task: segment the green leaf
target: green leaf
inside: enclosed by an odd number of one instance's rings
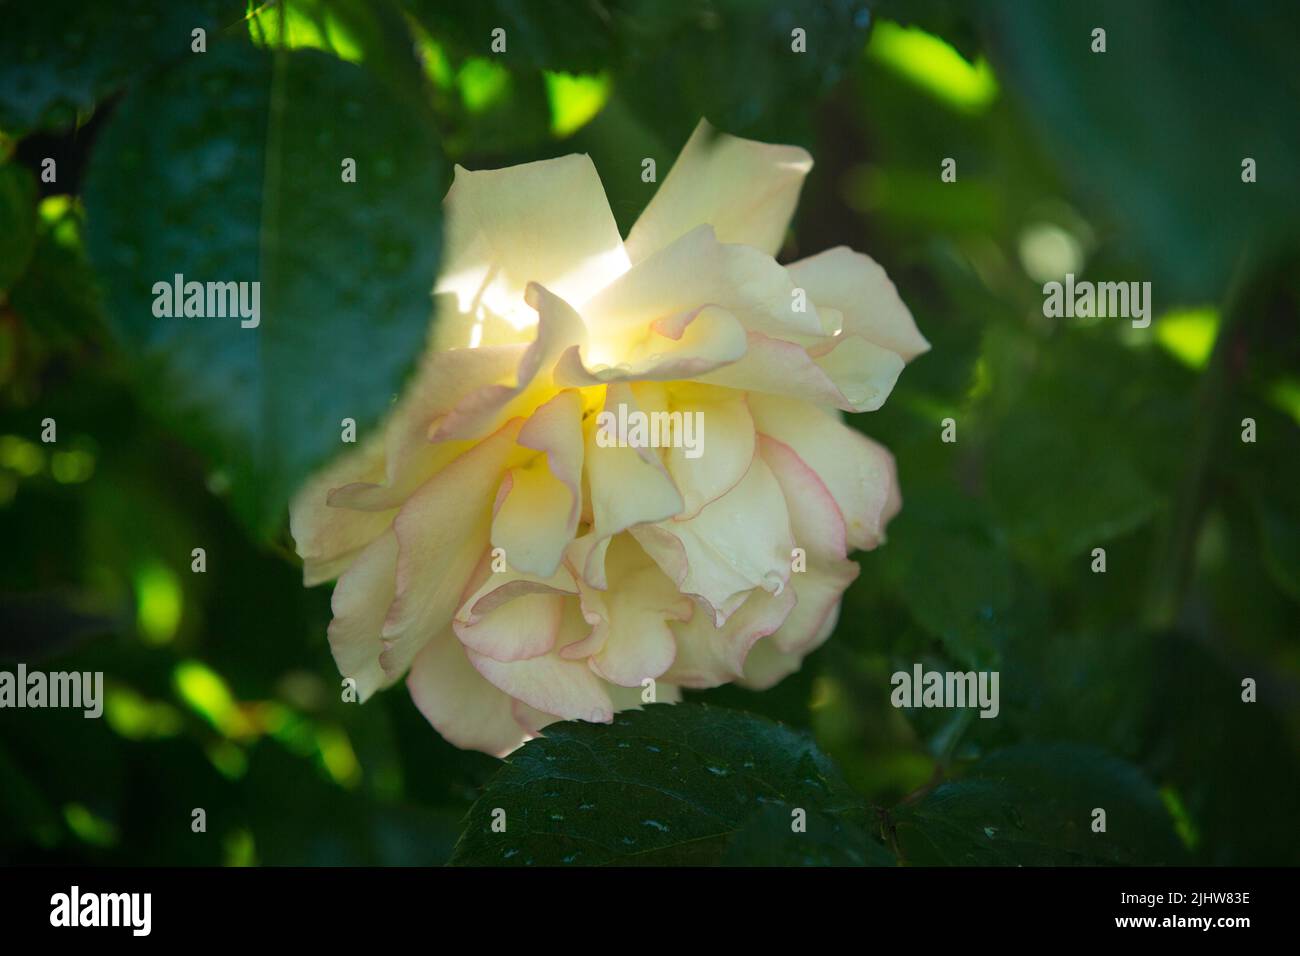
[[[617,714],[611,727],[580,722],[560,722],[510,756],[471,811],[451,862],[472,865],[712,864],[729,858],[749,864],[783,864],[807,859],[860,865],[884,859],[867,832],[868,810],[808,737],[765,719],[701,704],[651,705],[644,710]],[[793,810],[807,811],[807,833],[792,833]],[[505,811],[506,832],[493,832],[497,810]]]
[[[6,291],[23,273],[31,256],[36,236],[35,182],[27,170],[12,163],[0,163],[0,293]]]
[[[441,0],[402,0],[402,5],[438,41],[460,56],[492,56],[508,67],[518,69],[545,69],[585,72],[595,71],[615,60],[615,35],[609,14],[596,0],[553,0],[544,5],[518,0],[475,0],[454,4]],[[492,51],[493,30],[505,30],[505,52],[499,53]],[[622,3],[614,2],[614,13]]]
[[[737,135],[765,137],[784,142],[810,139],[812,114],[808,105],[829,89],[861,54],[866,42],[871,13],[863,0],[713,0],[695,4],[667,4],[654,0],[629,0],[618,21],[629,48],[619,66],[617,89],[669,142],[683,142],[701,115],[710,119],[718,128]],[[805,52],[793,50],[795,29],[804,30]]]
[[[1000,638],[1005,626],[1004,615],[1011,608],[1014,589],[1012,566],[1005,549],[977,529],[933,522],[923,496],[918,495],[891,526],[889,541],[880,559],[882,570],[916,620],[930,633],[941,640],[953,658],[983,668],[996,663]]]
[[[209,45],[221,29],[240,22],[246,5],[238,0],[174,0],[165,4],[149,0],[121,0],[115,3],[80,3],[64,0],[7,4],[4,14],[5,24],[0,34],[0,128],[11,135],[22,135],[32,130],[67,126],[138,73],[166,62],[193,55],[192,30],[205,29]]]
[[[435,134],[422,111],[371,72],[313,50],[266,54],[238,41],[220,45],[128,95],[105,132],[92,161],[86,188],[89,254],[105,284],[111,320],[127,348],[141,360],[141,385],[152,407],[228,473],[236,510],[255,528],[271,534],[282,524],[286,500],[300,481],[340,448],[340,422],[353,417],[361,435],[385,412],[426,341],[440,240],[440,207],[446,170]],[[239,317],[161,318],[153,314],[155,282],[171,282],[178,273],[188,282],[261,282],[261,318],[258,327],[242,328]],[[356,161],[356,183],[342,182],[341,165],[345,157]]]
[[[1110,328],[1060,330],[1051,347],[1038,343],[1026,351],[1034,366],[1017,373],[1014,338],[1001,336],[987,340],[993,389],[983,408],[992,416],[987,429],[987,487],[991,505],[1015,552],[1032,566],[1052,571],[1085,567],[1090,550],[1137,529],[1155,517],[1179,474],[1190,415],[1180,391],[1188,386],[1183,371],[1162,366],[1156,352],[1117,348]]]
[[[732,839],[721,863],[726,866],[895,866],[896,861],[892,854],[862,828],[817,811],[808,812],[805,819],[806,832],[793,832],[791,812],[785,807],[767,807],[749,818]]]
[[[1291,113],[1300,90],[1294,67],[1294,38],[1300,28],[1300,8],[1288,0],[1253,4],[1249,16],[1233,6],[1158,0],[1136,4],[1123,0],[1103,0],[1093,4],[1000,2],[990,5],[987,27],[996,64],[1044,132],[1047,143],[1088,194],[1102,198],[1158,269],[1153,286],[1163,302],[1220,300],[1244,247],[1254,246],[1260,254],[1298,234],[1293,198],[1300,144],[1300,124],[1276,121]],[[1257,182],[1242,183],[1242,161],[1248,157],[1257,161]],[[1092,30],[1106,28],[1106,52],[1092,52]]]
[[[1021,745],[990,754],[959,780],[941,785],[916,804],[894,811],[895,836],[905,861],[917,865],[1003,865],[1154,864],[1178,862],[1182,854],[1171,820],[1155,788],[1134,767],[1088,745]],[[1105,810],[1105,832],[1093,832],[1094,809]]]

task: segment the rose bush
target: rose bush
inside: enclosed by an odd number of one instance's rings
[[[859,571],[848,552],[876,547],[901,503],[891,454],[841,421],[841,412],[873,411],[884,402],[904,364],[929,347],[883,270],[866,256],[841,246],[783,267],[775,259],[812,160],[804,150],[733,138],[701,124],[626,240],[621,239],[591,160],[583,154],[487,172],[458,169],[445,203],[448,224],[430,348],[380,434],[310,479],[291,504],[291,527],[308,586],[337,577],[328,639],[336,662],[363,698],[405,676],[412,698],[431,724],[455,745],[503,754],[557,718],[602,721],[641,702],[643,682],[653,679],[658,701],[735,680],[762,689],[792,672],[833,630],[842,593]],[[689,457],[682,448],[606,447],[596,439],[598,412],[700,412],[705,424],[703,454]]]

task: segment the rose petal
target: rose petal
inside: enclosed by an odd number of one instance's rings
[[[356,482],[330,492],[331,505],[362,510],[386,510],[398,508],[429,477],[472,446],[471,441],[446,441],[432,444],[429,440],[430,424],[445,417],[465,396],[504,382],[515,376],[526,351],[524,345],[455,350],[429,355],[422,363],[406,393],[394,408],[384,430],[387,465],[383,480],[376,482]]]
[[[492,544],[505,550],[508,562],[516,568],[545,578],[555,574],[566,548],[573,539],[581,512],[582,474],[584,448],[582,399],[576,390],[569,389],[561,392],[537,410],[524,426],[519,435],[519,445],[545,453],[532,461],[512,470],[504,480],[492,526]]]
[[[506,419],[517,416],[529,416],[551,397],[553,390],[553,367],[566,349],[586,342],[587,332],[582,318],[567,302],[535,283],[530,283],[525,291],[525,299],[537,312],[538,319],[535,340],[521,353],[514,386],[498,383],[478,388],[464,396],[431,430],[430,441],[479,438],[500,426]]]
[[[789,616],[771,638],[776,647],[786,653],[806,654],[820,644],[829,634],[834,625],[844,591],[859,576],[860,568],[856,562],[840,559],[810,563],[805,571],[792,574],[790,586],[797,600]]]
[[[700,689],[719,686],[741,677],[751,649],[760,639],[778,631],[795,606],[796,598],[790,587],[777,594],[758,590],[752,591],[738,609],[718,628],[709,615],[698,613],[686,623],[673,625],[677,648],[676,660],[664,677],[684,687]]]
[[[857,334],[878,345],[893,351],[908,361],[929,350],[930,344],[920,333],[910,312],[898,295],[896,288],[883,269],[867,255],[839,246],[794,263],[787,268],[797,286],[804,288],[819,308],[826,306],[842,312],[844,332]]]
[[[639,337],[653,320],[667,320],[710,304],[730,312],[748,330],[764,331],[770,334],[822,334],[823,326],[814,304],[805,299],[802,312],[789,272],[768,255],[748,246],[720,243],[710,226],[702,224],[627,271],[582,307],[595,346],[617,351],[627,347],[628,337]]]
[[[746,659],[744,675],[738,682],[743,686],[753,690],[767,690],[797,670],[801,665],[804,655],[799,653],[789,653],[781,651],[771,639],[757,641]]]
[[[901,506],[893,457],[884,447],[844,424],[834,413],[803,402],[752,394],[748,401],[758,431],[787,445],[814,471],[834,498],[845,521],[847,542],[851,549],[872,549],[883,541],[886,524],[897,512]]]
[[[391,684],[394,678],[384,673],[380,661],[383,645],[381,633],[385,617],[394,595],[394,580],[397,556],[397,538],[390,529],[361,551],[356,559],[337,581],[331,600],[333,616],[328,629],[330,648],[340,674],[355,680],[359,700],[364,701],[376,691]]]
[[[584,662],[567,660],[554,652],[534,658],[512,662],[500,662],[467,649],[470,662],[486,679],[509,695],[543,712],[565,719],[580,719],[592,722],[609,722],[612,718],[612,705],[603,683]],[[564,629],[570,633],[585,630],[585,625],[578,613],[575,602],[567,602]]]
[[[519,341],[521,332],[535,321],[523,306],[524,291],[530,282],[538,282],[574,304],[579,304],[628,268],[630,264],[594,165],[586,155],[574,155],[495,170],[468,171],[458,166],[445,202],[447,212],[443,264],[435,291],[455,295],[456,308],[441,315],[435,329],[440,350]]]
[[[771,470],[761,458],[755,457],[744,478],[730,491],[702,509],[695,517],[684,521],[665,521],[633,527],[631,532],[682,592],[700,598],[712,611],[718,627],[743,603],[753,587],[779,593],[789,579],[793,540],[784,498]]]
[[[748,335],[748,349],[744,357],[731,364],[699,376],[701,382],[754,392],[795,398],[848,411],[870,411],[878,409],[887,399],[904,365],[900,355],[855,335],[843,335],[819,340],[808,338],[802,340],[820,346],[815,354],[800,342],[751,331]]]
[[[328,504],[331,490],[353,483],[377,480],[384,474],[384,457],[382,443],[370,442],[344,455],[311,477],[294,496],[290,504],[290,531],[298,554],[303,560],[304,586],[313,586],[341,575],[363,548],[385,532],[392,523],[394,510],[376,513],[357,512]]]
[[[611,683],[628,687],[638,687],[645,678],[658,678],[673,662],[676,647],[667,620],[688,620],[694,611],[691,601],[679,593],[671,582],[629,535],[619,535],[611,545],[607,565],[609,572],[609,590],[602,592],[579,583],[582,614],[593,629],[587,639],[562,649],[561,656],[572,659],[587,657],[593,671]]]
[[[833,495],[816,472],[788,446],[767,434],[759,437],[759,451],[781,488],[786,503],[796,547],[801,547],[810,558],[844,559],[847,554],[847,530],[843,516]]]
[[[682,498],[663,465],[655,455],[641,453],[647,450],[613,444],[602,447],[600,443],[614,440],[615,435],[598,427],[599,416],[588,417],[585,427],[587,474],[592,508],[593,532],[597,539],[608,538],[636,524],[657,521],[679,514],[683,507]],[[619,405],[624,405],[629,415],[640,410],[635,394],[627,384],[607,385],[604,411],[617,418]]]
[[[414,703],[429,722],[444,738],[457,747],[478,750],[497,756],[504,756],[524,741],[526,734],[515,718],[511,698],[484,678],[471,664],[466,650],[448,629],[426,642],[412,663],[407,679],[407,687]]]
[[[501,429],[444,468],[417,491],[400,510],[393,524],[399,547],[396,574],[396,596],[384,625],[383,633],[388,645],[381,660],[386,674],[401,674],[427,639],[448,627],[465,589],[488,544],[493,492],[516,449],[515,441],[523,422],[514,418]]]
[[[743,394],[733,390],[685,384],[672,387],[670,413],[681,414],[684,427],[689,415],[697,425],[692,436],[696,448],[692,449],[680,443],[669,448],[665,456],[665,464],[684,501],[683,512],[674,520],[685,520],[695,516],[705,506],[721,497],[742,480],[749,468],[756,450],[756,431]]]
[[[631,341],[619,352],[620,360],[614,365],[586,364],[577,345],[568,349],[557,364],[555,372],[556,385],[584,387],[624,381],[669,381],[690,379],[739,359],[747,349],[746,333],[742,325],[729,311],[712,306],[703,306],[683,314],[652,322],[641,341]]]
[[[799,147],[766,144],[718,132],[701,119],[670,172],[628,235],[627,250],[633,262],[641,261],[701,223],[712,224],[722,242],[748,244],[774,256],[781,245],[799,197],[803,179],[812,167],[812,158]]]
[[[538,656],[551,650],[557,641],[565,596],[577,595],[577,587],[567,569],[561,567],[550,578],[542,578],[507,567],[503,572],[491,570],[496,557],[490,552],[482,561],[471,586],[472,593],[456,613],[452,628],[461,642],[474,651],[504,662]]]
[[[491,543],[504,551],[508,562],[519,570],[545,577],[554,573],[572,536],[572,530],[576,525],[576,516],[570,521],[575,505],[572,491],[551,472],[544,457],[540,456],[531,462],[511,469],[503,480],[498,498],[498,506],[491,525]]]

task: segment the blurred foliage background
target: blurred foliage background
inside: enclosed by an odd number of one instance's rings
[[[453,163],[488,168],[580,151],[591,153],[625,232],[656,188],[641,181],[641,158],[655,157],[661,179],[700,115],[731,133],[808,146],[815,158],[783,260],[847,243],[882,262],[935,347],[907,370],[883,410],[851,421],[896,453],[906,506],[848,594],[837,633],[798,673],[761,695],[730,687],[688,697],[773,718],[808,734],[883,821],[873,832],[912,862],[1084,862],[1077,840],[1028,814],[1010,848],[979,846],[980,780],[1025,781],[1026,793],[1088,791],[1089,781],[1155,794],[1158,819],[1124,858],[1135,863],[1300,864],[1300,320],[1297,10],[1294,4],[847,0],[572,0],[181,2],[0,4],[0,665],[106,673],[104,719],[69,711],[0,710],[0,861],[161,864],[436,864],[449,860],[466,812],[501,763],[445,745],[398,687],[361,707],[343,703],[325,638],[330,588],[303,589],[282,515],[286,493],[338,437],[302,435],[309,415],[334,422],[334,396],[380,415],[423,334],[439,236],[437,205]],[[159,338],[138,278],[212,266],[278,273],[272,302],[310,316],[256,368],[224,340]],[[1002,715],[892,708],[889,675],[919,660],[931,669],[999,669]],[[1151,281],[1155,321],[1043,318],[1043,284],[1069,273],[1095,281]],[[338,149],[381,171],[374,189],[341,194],[309,169]],[[302,411],[267,423],[240,398],[260,367]],[[280,209],[275,243],[247,224]],[[376,370],[356,373],[351,348],[375,356]],[[207,573],[191,573],[192,548],[206,548]],[[191,809],[206,809],[207,833],[191,833]],[[489,51],[495,27],[508,31],[505,55]],[[807,53],[790,52],[793,28],[807,31]],[[1242,183],[1242,158],[1257,160],[1257,182]],[[57,420],[57,443],[40,441],[44,418]],[[1258,681],[1258,703],[1240,699],[1246,677]],[[191,52],[192,29],[202,26],[208,53]],[[943,419],[955,419],[958,441],[940,442]],[[1106,548],[1106,573],[1091,571],[1095,547]],[[1107,51],[1092,52],[1094,27],[1106,29]],[[946,157],[956,159],[956,182],[939,179]],[[731,859],[784,862],[780,850]],[[1243,418],[1256,421],[1256,442],[1241,441]],[[277,73],[269,50],[292,50]],[[272,195],[268,157],[282,167]]]

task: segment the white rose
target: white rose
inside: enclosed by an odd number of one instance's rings
[[[843,591],[859,572],[848,552],[876,547],[901,501],[889,452],[841,422],[840,411],[870,411],[883,404],[905,362],[928,348],[891,282],[872,259],[841,246],[785,267],[774,260],[812,160],[804,150],[717,135],[703,122],[625,242],[618,233],[593,163],[584,155],[457,175],[446,199],[447,230],[433,345],[379,438],[338,460],[302,487],[291,506],[291,526],[308,586],[336,577],[329,642],[342,675],[355,679],[361,699],[405,676],[414,701],[434,727],[455,745],[503,754],[558,718],[609,722],[616,710],[639,705],[648,678],[659,701],[734,680],[761,689],[791,673],[832,631]],[[701,413],[704,430],[700,448],[612,446],[596,421],[621,413]],[[798,548],[806,555],[806,570],[792,570]]]

